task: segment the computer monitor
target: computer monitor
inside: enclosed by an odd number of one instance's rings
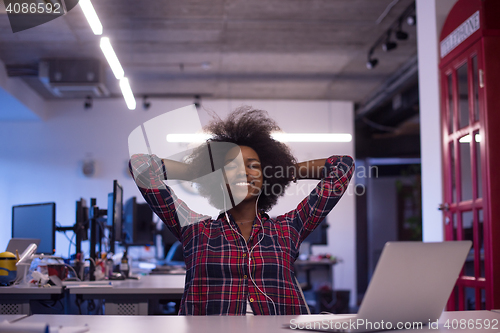
[[[110,228],[111,226],[111,239],[110,243],[111,247],[111,251],[114,252],[114,242],[123,242],[122,233],[123,211],[123,189],[116,179],[113,183],[113,192],[108,194],[108,204],[107,223]]]
[[[137,203],[136,197],[132,197],[125,203],[124,210],[124,216],[123,231],[124,235],[122,243],[132,246],[138,245],[136,246],[155,245],[155,232],[156,226],[153,221],[153,212],[147,203],[143,203],[141,204]]]
[[[88,236],[89,220],[88,214],[89,210],[85,199],[82,198],[76,202],[76,214],[75,227],[76,225],[75,231],[82,241],[88,240]]]
[[[327,229],[329,226],[326,220],[326,219],[320,223],[320,225],[315,228],[312,233],[308,235],[304,241],[305,242],[307,242],[312,245],[327,245]]]
[[[37,254],[49,254],[51,255],[55,253],[55,227],[56,221],[55,217],[56,213],[55,208],[55,203],[51,202],[52,203],[46,203],[23,205],[17,205],[12,207],[12,238],[33,238],[40,239],[40,243],[37,249]]]
[[[76,237],[76,253],[81,252],[81,245],[82,241],[88,240],[88,231],[90,223],[89,222],[89,210],[85,199],[82,198],[76,202],[76,214],[75,221],[74,230]]]
[[[178,240],[168,228],[164,223],[161,230],[161,231],[163,247],[164,247],[164,253],[166,257],[172,247]]]

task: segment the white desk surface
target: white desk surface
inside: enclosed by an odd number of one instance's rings
[[[228,332],[251,333],[255,332],[260,333],[292,332],[283,328],[283,324],[289,325],[291,319],[298,318],[294,316],[90,316],[68,315],[34,315],[21,320],[17,323],[45,323],[51,326],[88,326],[91,333],[99,333],[120,332],[120,333],[148,331],[153,332],[167,331],[178,333],[192,333],[196,332],[213,333]],[[421,329],[397,331],[398,332],[455,332],[467,333],[486,332],[497,333],[500,329],[448,329],[442,326],[447,319],[458,319],[475,320],[496,319],[500,321],[500,313],[489,311],[468,311],[464,312],[446,312],[441,316],[439,329],[425,328]],[[325,315],[310,315],[310,320],[320,320]]]
[[[70,294],[90,294],[95,295],[100,294],[104,295],[117,294],[183,294],[185,283],[185,275],[147,275],[145,276],[141,276],[139,280],[128,279],[126,280],[115,280],[111,281],[111,287],[95,286],[90,284],[85,286],[72,286],[69,290]],[[81,283],[85,285],[85,281]]]
[[[22,315],[16,314],[0,314],[0,322],[6,321],[11,322],[18,320],[27,316],[28,315],[20,314]]]
[[[62,288],[53,286],[49,287],[24,286],[16,285],[14,286],[0,287],[0,296],[3,294],[57,294],[61,294],[62,292]]]

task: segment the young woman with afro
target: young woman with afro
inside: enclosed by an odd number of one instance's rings
[[[290,315],[307,314],[307,307],[294,274],[294,261],[298,258],[300,244],[321,222],[337,203],[346,190],[354,169],[353,159],[348,156],[331,156],[325,159],[297,163],[287,146],[273,139],[271,133],[280,130],[276,123],[263,111],[245,107],[236,110],[224,120],[215,120],[204,129],[213,136],[207,142],[196,149],[185,164],[151,155],[133,155],[130,165],[136,182],[146,201],[182,244],[186,267],[186,283],[179,314],[184,315]],[[197,213],[190,208],[164,183],[166,179],[192,180],[201,178],[198,191],[222,212],[216,219]],[[272,219],[265,213],[273,207],[288,185],[302,179],[319,179],[315,189],[292,210]],[[202,176],[211,171],[223,169],[223,178],[215,181]]]

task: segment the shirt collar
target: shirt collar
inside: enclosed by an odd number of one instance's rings
[[[270,219],[269,215],[263,211],[260,211],[259,214],[260,219]],[[221,211],[217,218],[217,220],[225,219],[225,212],[223,211]],[[234,221],[231,214],[228,211],[228,216]]]

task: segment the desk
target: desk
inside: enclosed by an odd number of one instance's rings
[[[223,332],[260,333],[293,332],[283,329],[283,324],[288,325],[296,316],[172,316],[91,316],[65,315],[34,315],[25,318],[14,324],[32,323],[46,323],[52,326],[81,326],[88,325],[90,333],[101,333],[118,332],[122,333],[133,332],[140,332],[146,330],[153,332],[166,330],[177,333],[190,333],[194,332],[217,333]],[[448,319],[491,319],[500,319],[500,313],[488,311],[468,311],[464,312],[444,312],[440,319],[440,323],[444,323]],[[461,330],[445,329],[441,324],[438,330],[428,328],[411,330],[393,331],[389,332],[419,332],[423,333],[434,332],[452,332],[470,333],[482,332],[495,333],[499,330],[484,330],[477,329],[471,330],[467,329]],[[319,315],[310,315],[311,321],[325,316]]]
[[[8,314],[0,314],[0,322],[6,321],[11,322],[13,322],[21,319],[25,317],[26,317],[26,315],[22,315]]]
[[[105,299],[105,315],[147,315],[149,301],[163,299],[180,300],[184,291],[185,281],[185,275],[150,275],[148,276],[141,276],[139,280],[117,280],[111,281],[111,287],[93,286],[91,285],[83,287],[73,286],[67,287],[70,295],[78,295],[85,299]]]
[[[63,296],[63,289],[60,287],[53,287],[45,288],[21,286],[10,286],[6,287],[0,287],[0,314],[21,314],[30,315],[30,300],[48,300],[62,298]]]

